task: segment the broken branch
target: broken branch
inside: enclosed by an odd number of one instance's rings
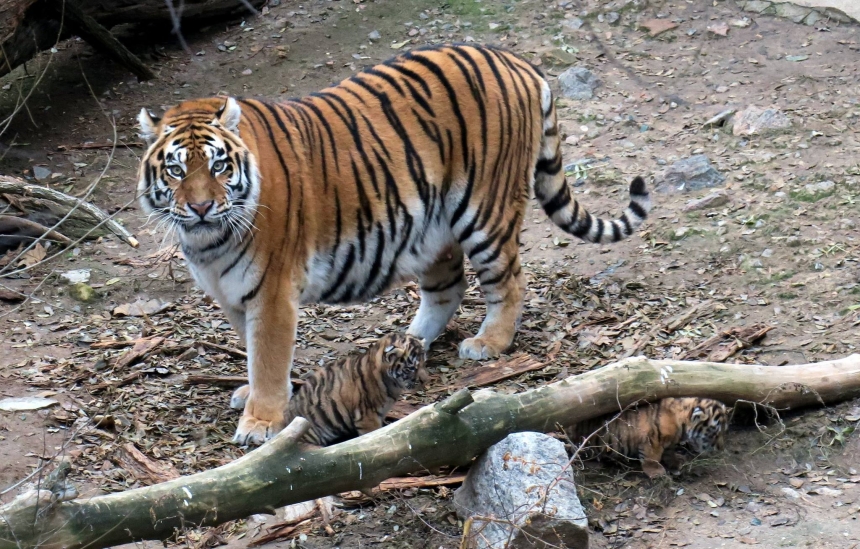
[[[683,396],[707,396],[731,404],[741,399],[780,409],[832,403],[860,396],[860,353],[842,359],[811,364],[779,367],[633,358],[519,394],[500,394],[484,389],[473,394],[474,401],[454,415],[442,411],[443,405],[427,406],[397,423],[341,444],[317,449],[302,449],[295,442],[308,430],[308,422],[299,417],[264,446],[225,466],[140,489],[59,503],[41,512],[25,496],[0,509],[0,549],[56,549],[68,547],[97,549],[144,539],[166,539],[188,524],[212,525],[258,513],[271,513],[278,507],[348,491],[376,486],[386,479],[436,467],[464,465],[512,432],[530,431],[544,432],[620,410],[633,402]],[[448,403],[464,402],[466,397],[456,396]]]
[[[0,194],[6,193],[16,195],[31,196],[35,198],[54,202],[69,209],[75,208],[86,213],[94,220],[104,226],[122,240],[134,248],[138,247],[139,243],[134,236],[102,210],[96,206],[60,192],[43,186],[30,184],[14,177],[0,175]]]

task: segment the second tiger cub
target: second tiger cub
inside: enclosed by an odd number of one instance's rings
[[[377,341],[363,354],[353,354],[325,365],[308,378],[292,397],[286,415],[287,422],[298,416],[305,417],[312,425],[303,439],[307,442],[322,446],[332,445],[364,434],[382,427],[385,416],[401,395],[403,390],[413,388],[417,381],[426,382],[424,340],[405,334],[389,334]]]
[[[661,461],[674,471],[679,469],[684,459],[673,450],[680,445],[696,455],[722,449],[729,421],[726,405],[712,398],[665,398],[655,403],[626,410],[613,420],[608,422],[606,416],[574,425],[567,433],[575,444],[579,444],[593,432],[596,438],[596,447],[586,448],[583,457],[596,457],[602,454],[622,458],[641,460],[643,470],[649,478],[665,475],[666,471]]]

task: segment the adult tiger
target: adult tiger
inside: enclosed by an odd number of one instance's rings
[[[149,146],[142,160],[138,189],[145,212],[168,219],[174,226],[194,278],[205,292],[216,299],[247,345],[250,386],[238,389],[233,404],[245,408],[234,441],[259,444],[282,428],[300,303],[345,303],[367,300],[407,277],[418,276],[422,302],[407,332],[432,343],[457,309],[467,287],[463,262],[468,255],[487,300],[487,314],[478,334],[461,342],[460,356],[474,360],[496,356],[511,345],[524,301],[525,281],[519,262],[518,238],[531,183],[547,215],[563,230],[590,242],[615,242],[631,234],[645,219],[650,205],[645,183],[639,176],[630,184],[630,205],[618,220],[606,221],[592,216],[573,199],[565,182],[553,96],[541,72],[513,53],[487,46],[447,45],[413,50],[355,75],[339,84],[303,98],[280,102],[250,99],[212,98],[188,101],[169,109],[161,120],[142,110],[138,121]]]

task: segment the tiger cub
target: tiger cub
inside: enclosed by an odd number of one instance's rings
[[[305,442],[321,446],[327,446],[359,436],[382,427],[384,418],[405,389],[412,389],[417,381],[426,382],[424,340],[405,334],[389,334],[378,340],[364,354],[353,354],[329,363],[312,374],[296,392],[289,403],[286,415],[287,422],[298,416],[305,417],[312,425],[304,438]]]
[[[665,398],[656,403],[627,410],[610,422],[606,416],[574,425],[567,433],[574,443],[579,444],[592,433],[597,433],[588,443],[597,442],[584,454],[588,459],[604,454],[630,459],[641,459],[643,472],[650,478],[660,477],[666,473],[661,460],[673,471],[679,470],[684,461],[683,457],[674,451],[666,451],[681,445],[694,454],[700,454],[723,449],[725,433],[729,422],[726,405],[713,399],[688,397],[684,398]]]

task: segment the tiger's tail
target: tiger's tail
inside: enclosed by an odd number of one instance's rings
[[[592,215],[573,198],[564,176],[556,111],[551,90],[545,79],[542,83],[541,103],[543,111],[543,133],[540,151],[536,165],[534,187],[536,196],[546,213],[555,224],[565,231],[586,241],[597,243],[610,243],[619,241],[627,237],[644,222],[651,207],[649,195],[644,179],[638,176],[633,179],[629,187],[630,199],[629,205],[618,219],[606,220]]]

